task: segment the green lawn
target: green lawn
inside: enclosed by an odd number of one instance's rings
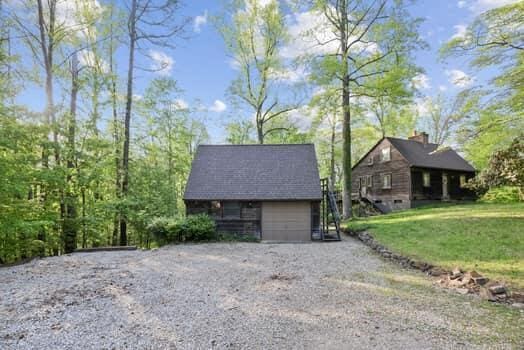
[[[503,281],[520,289],[524,287],[524,203],[510,204],[476,204],[450,205],[413,209],[375,217],[356,219],[346,223],[351,229],[367,229],[381,243],[397,253],[450,269],[457,266],[470,270],[474,270],[492,279]]]

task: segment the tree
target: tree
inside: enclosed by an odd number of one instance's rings
[[[283,69],[279,51],[286,40],[286,30],[283,16],[278,1],[272,0],[265,3],[255,0],[234,0],[230,6],[228,14],[222,16],[222,22],[217,22],[217,26],[223,37],[228,51],[233,58],[239,72],[238,76],[232,83],[229,90],[231,95],[249,108],[254,115],[258,143],[263,144],[266,136],[277,131],[287,130],[286,126],[270,126],[275,119],[283,116],[297,107],[292,103],[282,103],[277,93],[276,74]],[[231,22],[226,21],[231,17]]]
[[[253,143],[253,140],[251,138],[251,134],[254,126],[252,122],[248,120],[240,120],[236,121],[229,122],[226,126],[226,142],[230,144],[246,144]]]
[[[149,45],[158,45],[168,47],[172,47],[170,40],[175,36],[181,33],[187,20],[178,23],[174,21],[175,16],[180,6],[179,1],[175,0],[130,0],[127,24],[128,46],[129,44],[128,55],[127,86],[125,110],[122,160],[121,177],[121,194],[125,200],[128,193],[129,187],[129,164],[130,134],[132,110],[135,66],[135,56],[138,49],[143,49],[142,44]],[[119,218],[120,222],[120,245],[127,245],[127,219],[125,213],[121,213]]]
[[[420,45],[417,32],[418,21],[411,18],[402,1],[389,2],[385,0],[377,1],[324,0],[313,1],[312,9],[320,16],[324,16],[327,23],[322,29],[323,37],[319,35],[315,38],[319,46],[335,45],[336,49],[332,52],[320,55],[318,64],[321,69],[324,80],[334,79],[339,82],[341,93],[341,108],[343,116],[342,132],[343,140],[343,217],[348,218],[352,216],[351,209],[351,170],[352,166],[351,103],[351,98],[359,96],[374,96],[373,86],[368,84],[369,79],[377,75],[384,74],[393,67],[399,56]],[[330,31],[333,35],[325,35],[326,31]],[[387,66],[385,62],[392,63]]]
[[[441,53],[443,58],[454,57],[465,57],[469,59],[472,68],[485,71],[489,74],[494,72],[489,83],[478,88],[474,93],[482,97],[478,101],[478,117],[468,120],[460,135],[461,140],[465,145],[469,155],[473,157],[476,164],[482,167],[486,166],[490,155],[495,151],[508,147],[510,140],[518,136],[524,127],[524,90],[521,85],[524,80],[524,2],[518,2],[495,8],[480,14],[464,30],[442,46]]]
[[[327,89],[327,88],[314,95],[310,103],[310,113],[313,114],[313,120],[311,130],[318,138],[320,157],[320,161],[327,159],[328,169],[327,173],[332,186],[336,186],[337,182],[337,170],[336,166],[337,162],[337,147],[340,143],[341,128],[340,97],[336,88]]]
[[[452,99],[447,99],[444,95],[440,94],[435,98],[427,98],[425,102],[427,111],[427,116],[425,116],[425,122],[432,142],[437,144],[442,145],[449,141],[451,136],[459,132],[459,128],[462,127],[465,120],[472,117],[476,112],[476,107],[478,104],[478,98],[473,98],[474,95],[470,94],[469,91],[463,91]]]

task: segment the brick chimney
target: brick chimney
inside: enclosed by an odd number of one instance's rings
[[[413,135],[408,138],[410,140],[416,141],[426,145],[428,144],[429,136],[428,134],[424,132],[420,132],[420,133],[415,130],[413,131]]]

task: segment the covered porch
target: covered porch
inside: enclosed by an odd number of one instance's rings
[[[412,206],[417,206],[417,204],[423,204],[428,202],[437,201],[468,200],[473,200],[476,194],[471,190],[465,187],[466,182],[475,176],[474,172],[459,171],[453,170],[425,168],[411,168],[411,194]]]

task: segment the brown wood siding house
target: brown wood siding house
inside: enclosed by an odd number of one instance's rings
[[[313,144],[286,145],[202,145],[197,149],[184,195],[187,215],[203,213],[210,215],[216,222],[218,231],[240,235],[249,235],[266,241],[308,241],[320,227],[319,207],[322,197],[315,150]]]
[[[410,208],[445,200],[466,200],[475,198],[475,193],[463,187],[467,181],[475,176],[475,169],[464,159],[449,147],[439,148],[437,144],[429,143],[427,133],[415,134],[407,140],[389,137],[385,137],[381,140],[363,157],[356,164],[353,168],[352,177],[352,198],[365,198],[372,202],[384,212]]]

